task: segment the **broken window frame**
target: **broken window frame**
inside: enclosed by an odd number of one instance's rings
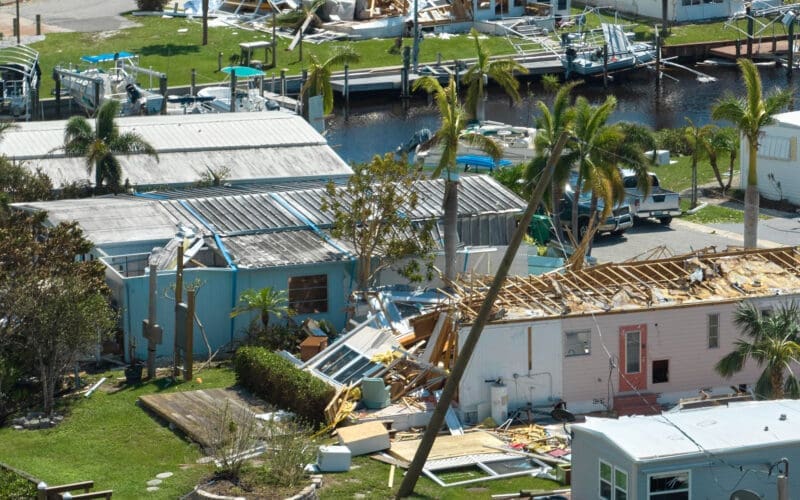
[[[552,471],[552,467],[537,459],[526,454],[512,455],[505,453],[498,453],[494,454],[468,455],[456,457],[427,461],[423,469],[424,474],[441,487],[462,486],[497,479],[503,479],[522,476],[536,476]],[[468,467],[476,467],[487,475],[483,477],[447,483],[439,477],[436,473],[454,469],[462,469]],[[503,474],[497,472],[488,465],[498,465],[504,462],[516,462],[514,461],[526,460],[534,465],[529,469]]]
[[[707,347],[710,349],[714,349],[719,348],[719,328],[720,314],[718,313],[707,314]]]
[[[564,331],[564,357],[586,356],[591,355],[591,329],[584,329],[580,330]],[[576,337],[575,341],[570,342],[568,338],[572,335]],[[581,337],[582,333],[585,337]]]
[[[686,494],[685,498],[688,500],[691,496],[691,470],[678,470],[660,473],[652,474],[647,475],[647,488],[648,500],[659,500],[662,498],[674,498],[672,495],[684,493]],[[671,478],[676,479],[685,475],[686,479],[686,483],[685,486],[678,489],[664,489],[653,491],[653,479],[664,479]]]

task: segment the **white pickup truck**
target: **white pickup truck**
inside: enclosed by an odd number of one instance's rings
[[[679,194],[665,189],[660,186],[658,178],[654,173],[650,172],[651,187],[649,194],[645,195],[644,191],[639,188],[636,175],[632,170],[621,169],[625,190],[627,194],[626,199],[635,218],[644,219],[655,218],[665,225],[670,225],[673,216],[681,215]]]

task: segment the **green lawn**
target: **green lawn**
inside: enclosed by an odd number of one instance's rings
[[[201,371],[202,383],[186,382],[163,388],[165,381],[160,380],[131,389],[126,388],[113,393],[108,392],[122,375],[121,371],[105,373],[111,378],[89,398],[79,397],[73,400],[69,414],[62,423],[53,429],[34,431],[18,431],[8,428],[0,429],[0,461],[27,472],[52,485],[87,480],[95,480],[95,490],[114,489],[114,498],[175,498],[190,491],[199,480],[211,471],[210,467],[196,464],[197,459],[202,456],[197,446],[180,437],[161,422],[137,405],[137,398],[141,395],[164,391],[181,391],[230,386],[235,382],[233,372],[225,368]],[[163,481],[158,492],[149,495],[145,490],[146,482],[162,472],[173,472],[174,476]]]
[[[139,396],[158,392],[182,391],[232,386],[235,381],[233,372],[225,368],[205,370],[198,375],[203,382],[186,382],[170,386],[162,379],[133,388],[111,392],[122,375],[120,371],[105,373],[111,379],[88,399],[81,396],[71,400],[69,412],[63,423],[52,429],[35,431],[16,431],[9,428],[0,429],[0,461],[42,479],[52,485],[88,480],[95,480],[95,490],[113,489],[115,498],[128,499],[146,498],[159,499],[173,499],[190,492],[198,482],[213,470],[208,466],[195,463],[202,455],[198,447],[172,431],[159,419],[149,414],[136,403]],[[321,497],[326,499],[351,498],[356,494],[363,494],[367,498],[390,498],[392,493],[388,486],[389,465],[364,457],[355,457],[351,472],[325,475]],[[492,481],[468,487],[442,488],[424,477],[419,480],[416,491],[423,498],[455,499],[466,498],[479,492],[479,496],[530,489],[558,489],[558,483],[542,479],[522,478]],[[164,480],[158,492],[146,493],[146,483],[162,472],[171,472],[175,475]],[[476,476],[468,472],[449,473],[451,482]],[[395,492],[402,480],[402,471],[396,470],[393,488]]]
[[[657,166],[651,167],[651,171],[655,172],[658,177],[662,187],[670,190],[679,192],[692,187],[692,175],[691,158],[687,156],[672,156],[671,160],[675,162],[669,165]],[[702,185],[712,183],[718,185],[712,169],[707,160],[699,160],[697,169],[698,185]],[[720,168],[724,173],[727,172],[727,156],[723,156],[720,160]],[[738,172],[738,161],[734,168],[734,174]],[[724,176],[722,180],[727,180]]]
[[[191,80],[191,69],[196,68],[198,85],[222,81],[226,75],[218,72],[218,53],[223,53],[222,66],[228,66],[231,55],[238,55],[240,51],[238,44],[242,42],[271,40],[271,32],[251,31],[230,27],[209,28],[209,45],[201,46],[202,30],[200,21],[181,18],[139,17],[131,18],[142,26],[118,31],[111,36],[107,33],[50,33],[46,39],[31,46],[40,53],[43,78],[41,93],[43,97],[51,96],[54,84],[51,74],[56,65],[78,64],[82,55],[121,51],[130,51],[140,56],[140,66],[167,74],[169,86],[188,85]],[[349,42],[361,56],[361,62],[352,65],[350,69],[402,65],[402,54],[390,54],[389,50],[395,44],[393,39],[346,42],[328,42],[321,44],[303,43],[304,62],[299,61],[299,50],[287,51],[289,40],[279,38],[276,69],[266,70],[269,78],[274,71],[278,77],[282,68],[287,69],[287,75],[297,75],[308,66],[310,53],[324,61],[339,46]],[[444,40],[437,38],[425,38],[420,45],[420,62],[435,62],[440,52],[444,61],[474,57],[474,42],[465,34]],[[513,49],[505,37],[491,37],[484,42],[492,54],[512,53]],[[253,55],[263,59],[263,50]],[[155,81],[151,84],[157,88],[159,83]],[[140,78],[142,84],[149,83]]]
[[[718,205],[709,204],[692,215],[684,214],[681,219],[701,224],[722,223],[743,223],[744,219],[742,210],[738,210]],[[685,211],[690,208],[690,200],[686,199],[681,199],[681,208]]]

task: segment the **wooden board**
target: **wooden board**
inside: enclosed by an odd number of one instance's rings
[[[226,400],[229,402],[231,413],[237,414],[242,410],[260,413],[267,410],[254,401],[233,390],[227,389],[210,389],[202,390],[143,395],[138,398],[144,406],[179,429],[191,439],[205,447],[208,447],[207,431],[211,426],[220,405],[224,405]]]
[[[505,444],[502,440],[486,432],[479,431],[467,433],[463,435],[445,435],[437,437],[427,459],[429,460],[451,458],[466,455],[489,453],[497,453],[498,449],[490,447],[500,447]],[[421,440],[393,441],[389,454],[396,458],[408,462],[412,461]]]

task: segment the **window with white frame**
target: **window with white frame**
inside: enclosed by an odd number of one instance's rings
[[[565,332],[564,343],[564,350],[565,356],[578,356],[589,355],[591,352],[591,330],[579,330],[577,331],[569,331]]]
[[[709,349],[719,347],[719,319],[720,317],[718,313],[708,314],[708,333],[707,344]]]
[[[600,498],[604,500],[627,500],[628,486],[628,475],[626,471],[619,469],[600,459],[599,464],[599,489],[598,493]]]
[[[614,474],[614,500],[627,500],[628,484],[628,476],[626,472],[615,467]]]
[[[611,465],[601,460],[599,464],[599,497],[604,500],[611,500],[612,496],[613,481],[612,477],[613,469]]]
[[[690,497],[690,475],[689,471],[678,471],[665,473],[648,475],[648,496],[649,500],[688,500]]]

